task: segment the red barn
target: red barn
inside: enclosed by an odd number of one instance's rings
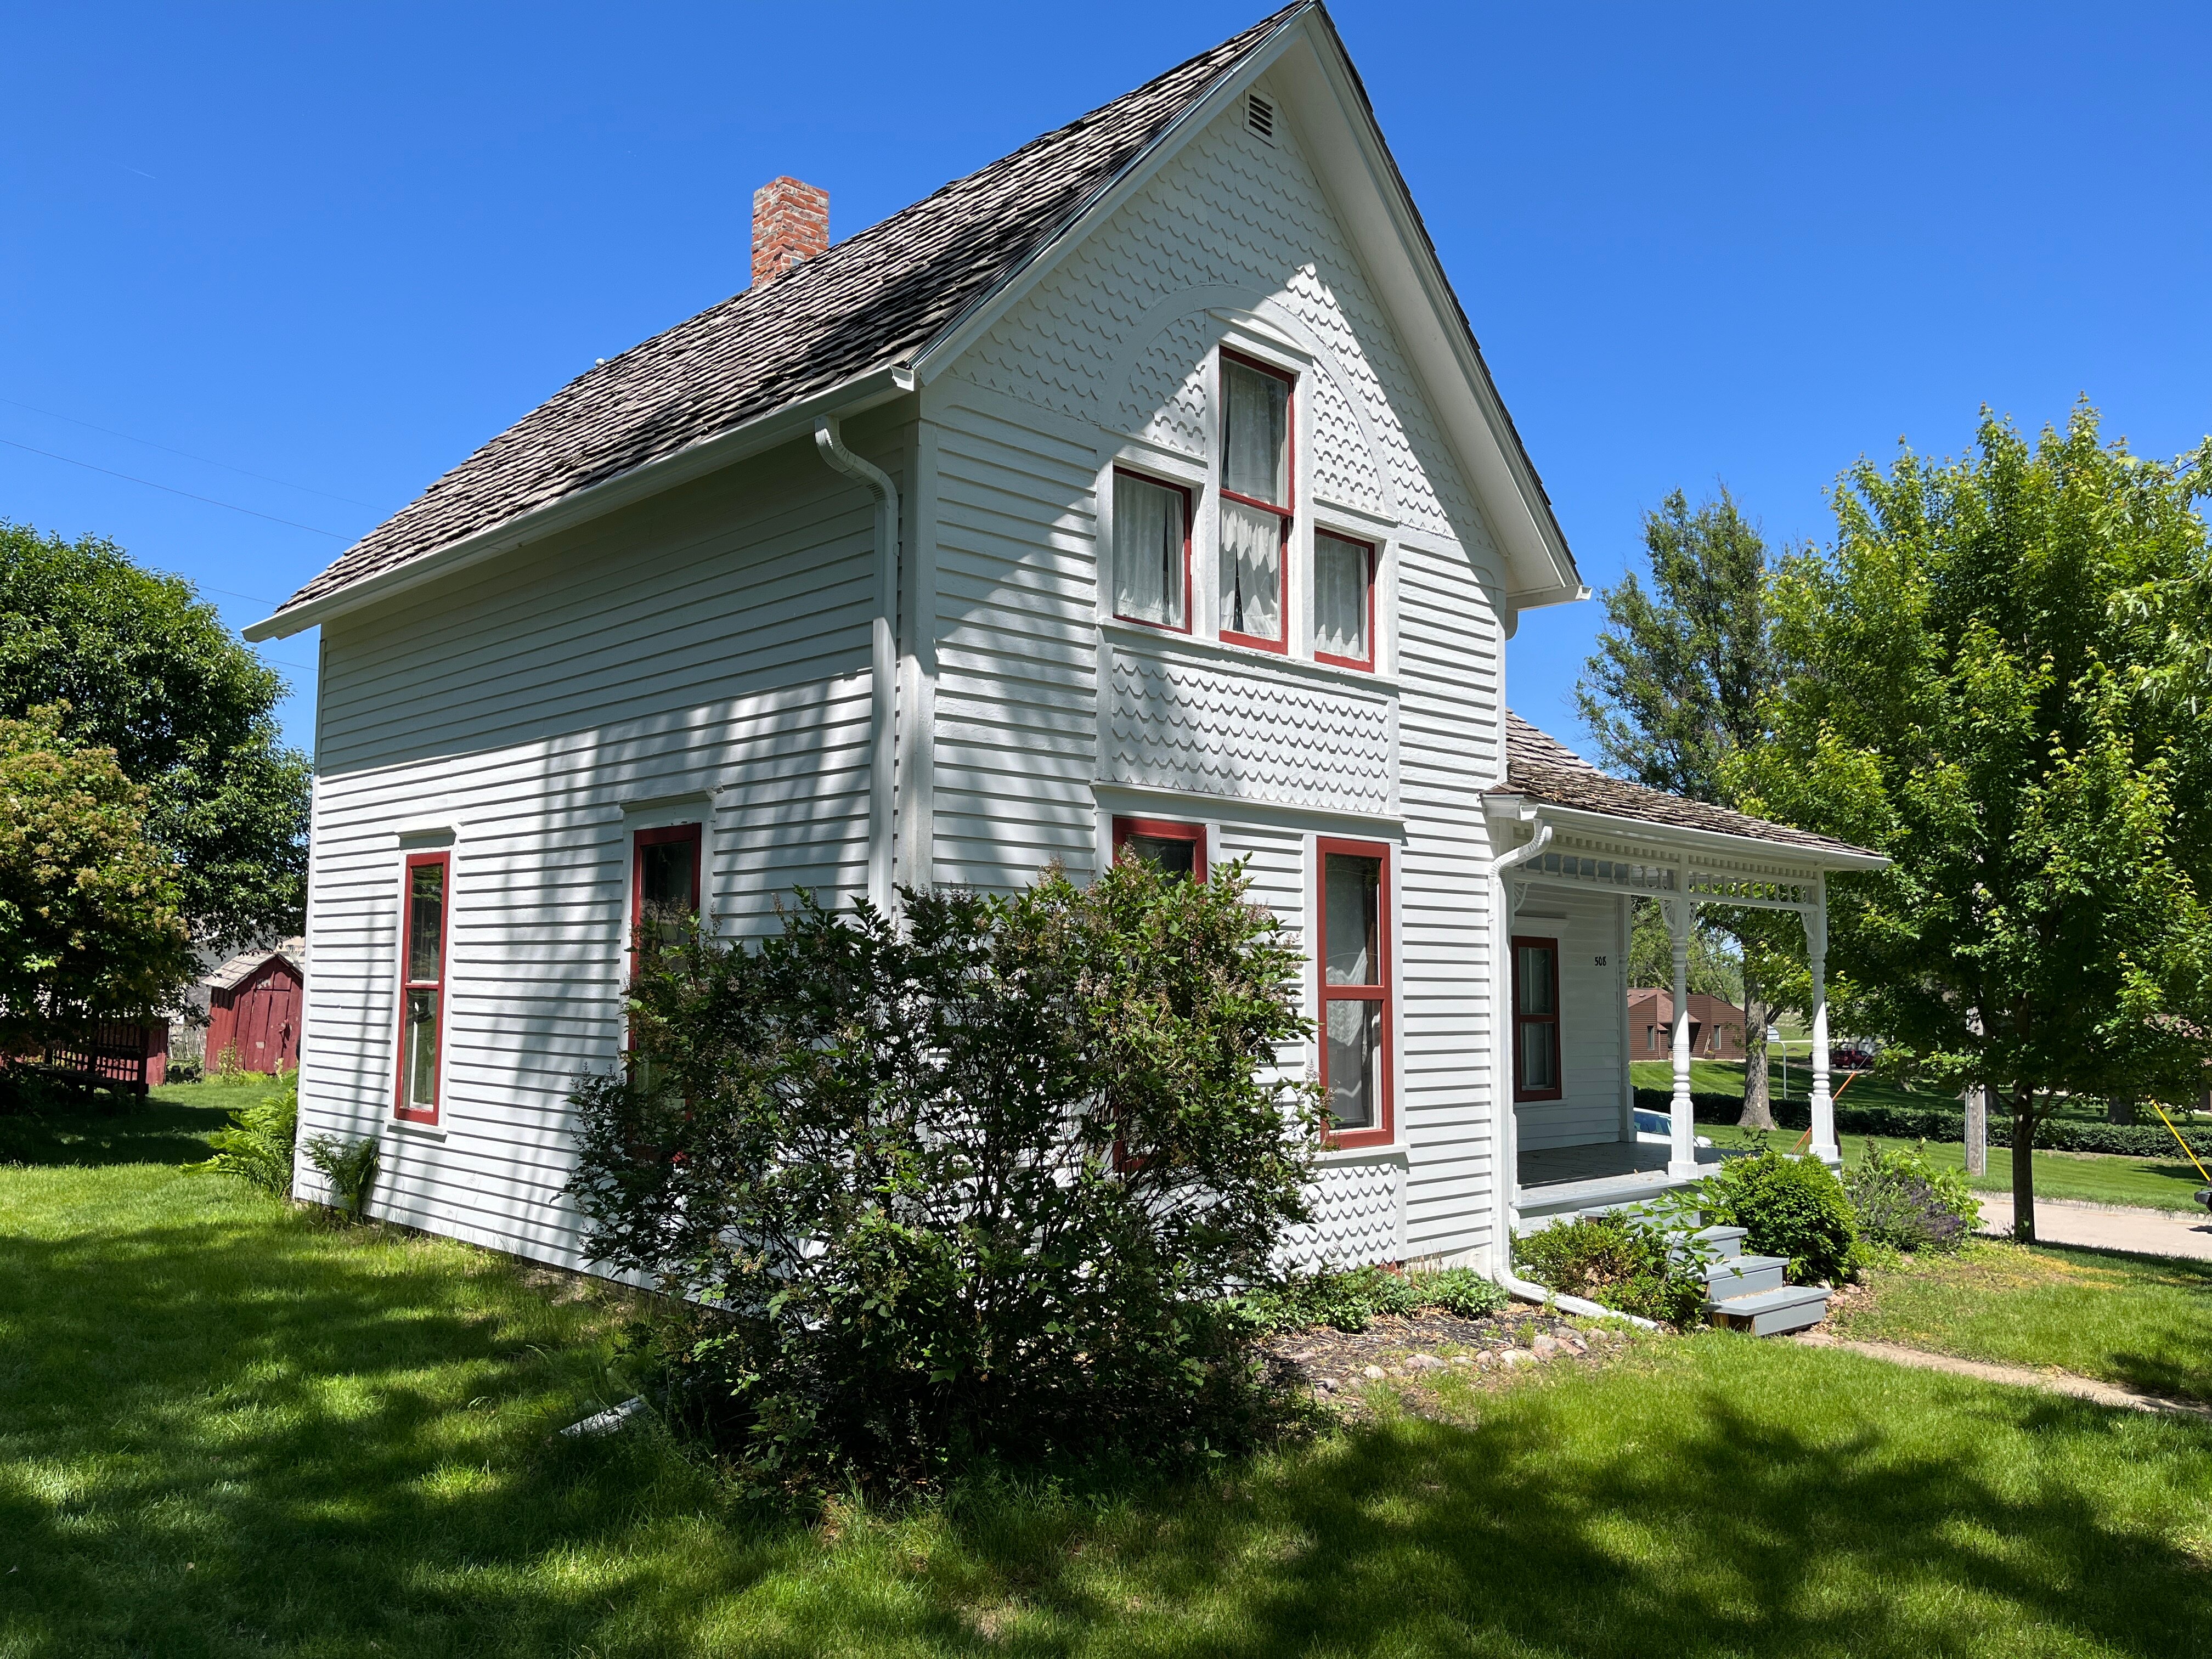
[[[235,1064],[248,1071],[269,1073],[297,1068],[304,973],[304,939],[294,938],[275,948],[248,951],[229,959],[202,981],[210,989],[210,1018],[205,1052],[209,1072],[222,1069],[228,1052],[235,1050]]]

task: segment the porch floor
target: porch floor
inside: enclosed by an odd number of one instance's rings
[[[1587,1209],[1612,1207],[1648,1200],[1672,1189],[1691,1184],[1691,1180],[1670,1177],[1667,1172],[1671,1147],[1656,1141],[1615,1141],[1521,1152],[1518,1159],[1519,1191],[1518,1214],[1523,1222],[1538,1221]],[[1718,1164],[1723,1154],[1716,1148],[1698,1147],[1695,1154],[1701,1166]]]

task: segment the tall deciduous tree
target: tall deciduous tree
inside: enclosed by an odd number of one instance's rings
[[[127,780],[111,750],[76,748],[62,734],[66,710],[46,707],[25,720],[0,720],[0,1055],[31,1052],[94,1017],[147,1013],[167,1000],[188,979],[191,965],[174,863],[144,832],[145,790]]]
[[[1986,1084],[2010,1106],[2016,1231],[2033,1237],[2033,1145],[2054,1097],[2066,1092],[2185,1099],[2199,1089],[2212,980],[2212,828],[2203,805],[2212,786],[2212,735],[2204,702],[2212,647],[2212,551],[2194,503],[2212,489],[2212,442],[2168,465],[2100,443],[2096,412],[2085,404],[2034,445],[1984,410],[1972,454],[1940,465],[1906,453],[1886,472],[1863,460],[1836,493],[1838,536],[1832,555],[1790,560],[1775,585],[1779,640],[1792,672],[1775,709],[1775,741],[1736,757],[1735,778],[1768,809],[1892,854],[1891,871],[1838,884],[1831,953],[1875,1027],[1911,1048],[1944,1082]]]
[[[1668,793],[1716,805],[1735,805],[1727,764],[1734,754],[1764,738],[1762,704],[1777,688],[1778,672],[1767,598],[1768,553],[1763,538],[1723,486],[1717,497],[1692,509],[1679,489],[1645,517],[1644,538],[1651,584],[1648,592],[1632,569],[1600,596],[1608,619],[1576,690],[1577,708],[1595,738],[1601,763],[1619,775]],[[1773,917],[1752,913],[1724,914],[1717,930],[1734,939],[1741,957],[1747,1053],[1742,1124],[1773,1128],[1765,1042],[1771,1011],[1767,994],[1787,972],[1794,945]],[[1671,985],[1670,945],[1662,985]]]
[[[73,542],[0,522],[0,718],[22,719],[35,707],[67,704],[64,737],[71,745],[111,749],[125,775],[146,788],[146,832],[176,860],[181,909],[200,943],[221,947],[298,932],[303,903],[309,769],[306,757],[283,746],[273,709],[286,690],[282,677],[256,659],[183,580],[141,570],[113,544],[89,537]]]

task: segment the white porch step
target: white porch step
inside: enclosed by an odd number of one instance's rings
[[[1727,1301],[1783,1288],[1785,1283],[1788,1259],[1768,1256],[1736,1255],[1709,1263],[1705,1272],[1710,1310],[1719,1310]]]
[[[1711,1225],[1690,1236],[1703,1244],[1709,1256],[1716,1262],[1740,1257],[1747,1230],[1740,1226]]]
[[[1762,1336],[1778,1334],[1808,1328],[1824,1319],[1830,1292],[1818,1288],[1786,1285],[1780,1288],[1727,1298],[1711,1305],[1711,1316],[1715,1322]]]

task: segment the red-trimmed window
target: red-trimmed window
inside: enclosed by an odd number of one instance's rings
[[[1116,817],[1113,823],[1113,848],[1115,859],[1131,858],[1153,866],[1166,874],[1203,882],[1207,873],[1203,825],[1142,818]]]
[[[1189,631],[1191,495],[1187,488],[1118,468],[1114,474],[1114,562],[1115,595],[1115,614],[1118,619],[1179,632]]]
[[[1318,530],[1315,535],[1315,656],[1320,660],[1364,670],[1374,667],[1374,584],[1375,550],[1371,544]]]
[[[1514,941],[1513,1004],[1515,1099],[1523,1101],[1558,1100],[1563,1097],[1559,1024],[1559,945],[1556,938],[1516,936]]]
[[[1218,547],[1221,595],[1220,634],[1224,639],[1279,653],[1287,649],[1288,549],[1294,510],[1292,494],[1292,377],[1224,351],[1219,358],[1221,475]]]
[[[649,937],[664,943],[672,941],[683,918],[698,915],[701,879],[702,825],[693,823],[639,830],[635,833],[631,909],[633,972],[638,943]],[[651,1073],[640,1063],[636,1075],[641,1083],[650,1083]],[[625,1036],[625,1046],[635,1046],[635,1030]]]
[[[405,858],[403,878],[398,1075],[395,1091],[395,1115],[404,1121],[434,1124],[439,1121],[446,993],[447,944],[451,856],[448,851],[411,854]]]
[[[1391,993],[1389,969],[1389,848],[1379,843],[1322,838],[1317,842],[1317,961],[1320,966],[1320,1079],[1332,1123],[1332,1144],[1347,1147],[1389,1143],[1392,1136]]]
[[[672,938],[674,923],[681,917],[698,915],[701,875],[702,825],[690,823],[636,831],[635,840],[632,905],[633,949],[640,929],[651,926],[657,939]]]

